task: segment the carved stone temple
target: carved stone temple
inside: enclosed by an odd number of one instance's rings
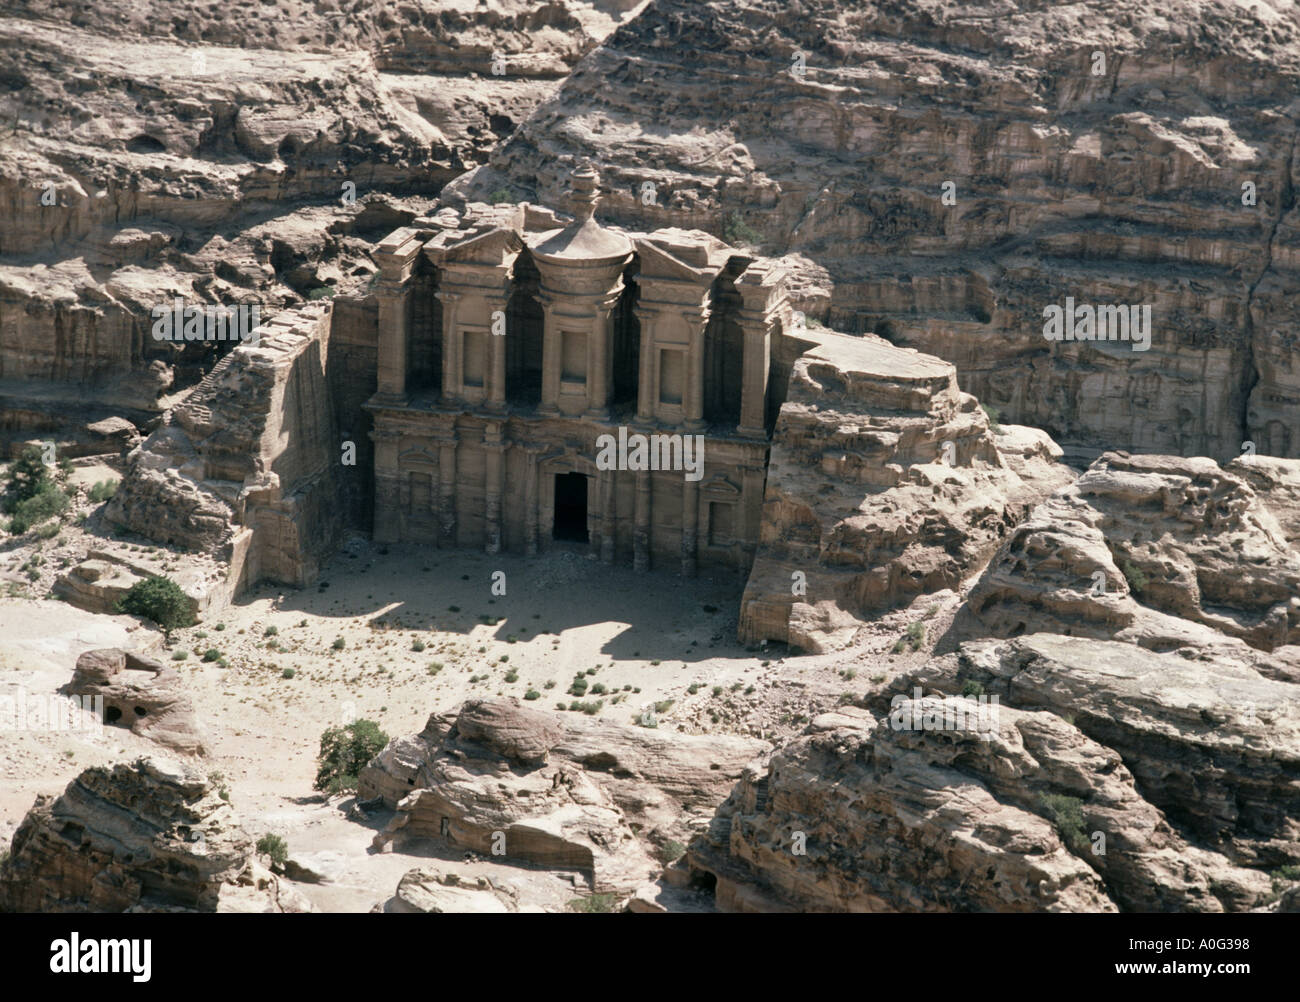
[[[596,218],[598,176],[586,166],[572,172],[572,222],[532,205],[472,206],[463,219],[452,210],[439,215],[440,231],[404,226],[379,244],[377,391],[365,406],[374,419],[374,538],[381,542],[414,542],[534,555],[559,543],[583,546],[604,561],[693,572],[700,566],[749,570],[759,535],[769,443],[792,359],[774,368],[774,347],[791,320],[782,270],[773,263],[746,255],[702,232],[667,228],[643,234],[602,226]],[[696,479],[679,469],[597,468],[599,437],[624,435],[703,436],[703,466]]]

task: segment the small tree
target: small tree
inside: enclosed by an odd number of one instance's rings
[[[287,842],[280,836],[272,834],[266,834],[259,839],[256,845],[257,851],[270,857],[273,863],[282,867],[288,858],[288,849]]]
[[[363,767],[385,747],[389,739],[374,720],[362,719],[350,723],[343,727],[331,727],[322,733],[318,758],[318,771],[313,788],[333,794],[356,791],[359,773]]]
[[[147,618],[155,622],[166,632],[190,625],[194,618],[191,601],[171,578],[156,574],[134,584],[117,606],[118,611]]]
[[[38,495],[48,486],[53,486],[53,482],[49,469],[43,461],[41,448],[30,444],[22,452],[9,471],[3,502],[4,512],[12,514],[20,503]]]

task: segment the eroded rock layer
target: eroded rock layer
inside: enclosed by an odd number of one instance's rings
[[[305,899],[258,863],[251,838],[240,828],[234,810],[209,780],[169,760],[157,758],[85,770],[58,798],[40,797],[15,833],[9,858],[0,868],[0,912],[117,912],[134,911],[279,912],[315,910]]]
[[[1158,12],[1136,0],[1088,0],[1080,3],[823,0],[655,0],[640,17],[613,33],[496,153],[477,178],[453,185],[484,192],[505,186],[522,196],[548,202],[561,190],[567,159],[588,155],[603,166],[606,213],[640,229],[669,224],[703,229],[809,262],[809,303],[841,330],[870,330],[956,363],[963,387],[1016,423],[1041,427],[1066,446],[1231,457],[1250,439],[1262,454],[1300,456],[1293,418],[1300,396],[1294,289],[1300,264],[1300,211],[1295,202],[1300,13],[1289,3],[1238,5],[1192,0]],[[1126,342],[1048,343],[1043,336],[1045,308],[1068,299],[1079,306],[1151,306],[1150,348],[1138,353]]]
[[[795,362],[772,442],[759,547],[742,604],[740,635],[748,643],[771,638],[816,651],[848,644],[863,619],[926,593],[955,588],[981,565],[1034,501],[1073,475],[1056,465],[1050,440],[1040,450],[1021,444],[1015,458],[1023,477],[1002,458],[988,420],[975,399],[959,390],[953,365],[869,335],[860,339],[809,332],[807,338],[822,341]]]
[[[430,838],[495,859],[579,870],[589,878],[594,891],[628,895],[662,871],[653,854],[656,846],[688,839],[692,828],[703,825],[753,756],[768,747],[764,742],[732,736],[691,736],[580,718],[562,717],[532,709],[513,699],[468,700],[456,713],[432,716],[421,735],[395,740],[361,773],[357,795],[362,799],[379,797],[399,812],[375,842],[382,848],[398,838]]]
[[[1276,907],[1277,888],[1269,872],[1300,860],[1297,791],[1300,774],[1300,687],[1266,678],[1248,666],[1145,651],[1132,645],[1042,634],[1013,641],[967,644],[959,654],[935,659],[864,709],[848,707],[816,717],[804,734],[750,767],[706,834],[692,844],[687,863],[716,877],[718,906],[735,910],[888,911],[1213,911]]]

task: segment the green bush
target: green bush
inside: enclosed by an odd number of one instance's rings
[[[270,857],[276,865],[283,866],[288,857],[288,849],[287,842],[279,835],[268,834],[261,837],[256,844],[257,851]]]
[[[530,701],[540,699],[541,693],[534,689],[529,689],[525,694],[523,698]]]
[[[294,668],[287,667],[282,670],[281,677],[285,679],[292,679],[296,673]]]
[[[17,536],[26,532],[33,526],[60,515],[68,508],[69,500],[66,494],[52,481],[47,481],[33,495],[15,503],[10,510],[13,516],[10,522],[10,532]]]
[[[178,649],[172,652],[172,660],[177,661],[182,661],[187,659],[189,655],[189,651],[185,649]]]
[[[1082,811],[1082,800],[1073,796],[1054,794],[1042,794],[1039,799],[1040,805],[1055,825],[1063,841],[1067,847],[1076,852],[1081,852],[1088,847],[1089,843],[1084,830],[1084,819]]]
[[[423,652],[426,648],[425,641],[417,639],[412,644],[411,649],[416,652]]]
[[[570,910],[583,913],[612,913],[616,899],[614,893],[601,893],[570,900],[566,905]]]
[[[968,680],[964,682],[960,695],[967,697],[978,697],[984,694],[985,690],[981,683],[973,680]]]
[[[99,503],[114,498],[120,482],[112,479],[95,483],[88,492],[89,500],[95,503]]]
[[[214,648],[210,648],[204,652],[202,660],[205,662],[215,662],[219,660],[221,656],[220,651]]]
[[[334,639],[332,646],[334,650],[343,650],[346,646],[346,642],[342,636],[339,636]]]
[[[328,728],[321,736],[317,775],[313,787],[330,793],[355,792],[359,771],[386,746],[389,739],[376,722],[364,718],[340,727]]]
[[[669,840],[656,850],[656,856],[662,864],[667,865],[675,861],[685,854],[686,850],[686,846],[677,841]]]
[[[30,445],[25,448],[9,470],[9,476],[0,507],[6,514],[13,514],[20,503],[34,497],[53,482],[49,469],[43,461],[43,449],[35,445]]]
[[[180,587],[170,577],[155,575],[138,582],[130,589],[117,606],[119,612],[140,616],[152,620],[166,632],[190,625],[194,619],[191,602]]]
[[[761,235],[748,225],[740,215],[738,211],[732,211],[727,217],[724,227],[723,239],[728,243],[737,247],[758,247],[762,241]]]
[[[1122,571],[1133,595],[1141,595],[1147,587],[1148,580],[1142,571],[1126,559],[1122,565]]]

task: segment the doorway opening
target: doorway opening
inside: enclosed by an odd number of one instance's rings
[[[589,541],[587,520],[588,500],[588,476],[575,472],[555,475],[555,488],[553,539],[585,543]]]

